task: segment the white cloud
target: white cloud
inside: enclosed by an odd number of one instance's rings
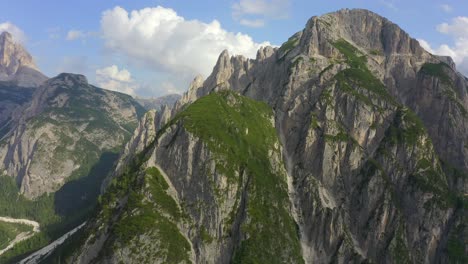
[[[186,87],[189,81],[198,73],[207,76],[211,71],[219,55],[224,49],[228,49],[231,54],[241,54],[247,57],[255,57],[258,48],[263,45],[269,45],[269,43],[255,43],[250,36],[240,33],[227,32],[216,19],[208,24],[197,20],[187,20],[177,14],[174,10],[159,6],[155,8],[146,8],[129,12],[120,7],[116,7],[103,13],[101,20],[101,35],[105,42],[105,47],[115,53],[124,55],[132,63],[145,66],[166,74],[182,89]]]
[[[456,38],[468,38],[468,17],[454,17],[449,25],[449,23],[443,23],[437,26],[437,30],[442,33],[450,35]]]
[[[128,70],[124,69],[119,70],[118,66],[113,65],[108,67],[107,67],[96,70],[96,81],[98,86],[106,89],[120,92],[129,94],[135,96],[135,91],[138,87],[132,78],[130,73]]]
[[[441,6],[440,4],[440,8],[443,9],[441,10],[447,13],[449,13],[453,11],[453,9],[451,5],[446,4],[442,4]]]
[[[267,19],[284,19],[288,17],[290,12],[291,0],[240,0],[236,2],[231,6],[232,10],[232,14],[233,18],[241,24],[246,26],[253,27],[261,27],[265,25]]]
[[[76,30],[69,30],[66,37],[66,40],[73,41],[73,40],[82,39],[86,37],[86,33],[82,32],[84,31]]]
[[[449,35],[453,37],[453,45],[443,44],[436,48],[432,48],[430,44],[423,40],[419,40],[420,44],[428,51],[435,54],[440,55],[448,56],[452,57],[454,61],[457,65],[458,70],[468,76],[468,17],[457,17],[452,19],[451,23],[443,23],[437,26],[437,30],[442,33]]]
[[[24,44],[26,41],[26,36],[22,30],[18,27],[10,22],[3,22],[5,23],[0,23],[0,33],[6,31],[10,33],[13,37],[14,40],[20,43]]]

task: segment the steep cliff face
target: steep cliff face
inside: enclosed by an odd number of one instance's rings
[[[35,198],[44,193],[53,192],[59,189],[67,180],[84,176],[98,160],[104,152],[118,152],[118,148],[126,143],[137,124],[138,116],[143,109],[129,96],[100,89],[88,84],[85,76],[69,74],[62,74],[54,78],[50,79],[36,90],[31,101],[26,107],[14,115],[14,126],[0,143],[0,168],[3,174],[13,177],[21,188],[22,194],[29,198]]]
[[[0,35],[0,81],[10,81],[19,86],[28,87],[36,87],[42,84],[47,78],[40,72],[35,64],[31,55],[18,43],[16,43],[11,34],[7,32],[2,32]]]
[[[10,82],[0,82],[0,140],[11,130],[14,125],[14,113],[31,101],[35,88],[28,88],[24,87],[20,88],[14,84]]]
[[[4,135],[10,131],[14,125],[14,118],[15,112],[21,112],[20,108],[30,102],[35,87],[37,87],[47,79],[38,69],[34,62],[32,57],[21,45],[15,41],[10,33],[6,32],[1,32],[0,37],[0,141]]]
[[[204,81],[197,78],[172,112],[170,121],[155,124],[154,144],[136,143],[145,146],[125,157],[127,162],[114,177],[101,203],[100,212],[75,242],[80,245],[69,258],[69,262],[135,263],[149,259],[153,262],[227,263],[232,262],[325,263],[373,262],[384,263],[466,263],[467,248],[466,205],[468,158],[468,110],[467,79],[457,72],[450,58],[432,56],[395,24],[369,11],[347,9],[310,19],[305,29],[295,34],[278,49],[262,48],[254,60],[222,53],[211,75]],[[265,102],[267,106],[247,98]]]

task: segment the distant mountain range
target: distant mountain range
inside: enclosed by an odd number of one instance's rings
[[[136,98],[136,101],[142,105],[145,109],[149,110],[153,109],[158,110],[160,110],[162,106],[167,106],[172,107],[175,103],[175,102],[181,98],[182,97],[178,94],[171,94],[167,95],[155,98]]]

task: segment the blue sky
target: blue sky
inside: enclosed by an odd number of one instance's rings
[[[254,57],[257,48],[263,44],[281,45],[289,36],[302,29],[310,17],[345,8],[366,8],[390,19],[416,38],[423,40],[425,48],[435,53],[453,56],[461,72],[468,73],[468,1],[464,0],[405,0],[329,0],[325,1],[273,0],[230,0],[226,1],[140,0],[134,1],[112,0],[100,1],[92,0],[71,1],[47,0],[42,1],[22,0],[11,1],[0,0],[0,30],[10,30],[22,42],[34,57],[40,69],[47,75],[52,77],[63,71],[85,74],[90,82],[99,86],[141,96],[158,96],[168,93],[185,91],[191,79],[199,72],[207,77],[220,51],[226,48],[232,52]]]

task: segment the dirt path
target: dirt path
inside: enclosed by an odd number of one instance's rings
[[[1,250],[0,251],[0,255],[1,255],[13,247],[20,242],[28,239],[34,235],[36,233],[40,231],[40,225],[38,222],[26,219],[17,219],[9,217],[0,217],[0,221],[11,223],[15,223],[29,225],[33,227],[33,230],[28,232],[24,232],[19,234],[12,240],[8,246]]]

